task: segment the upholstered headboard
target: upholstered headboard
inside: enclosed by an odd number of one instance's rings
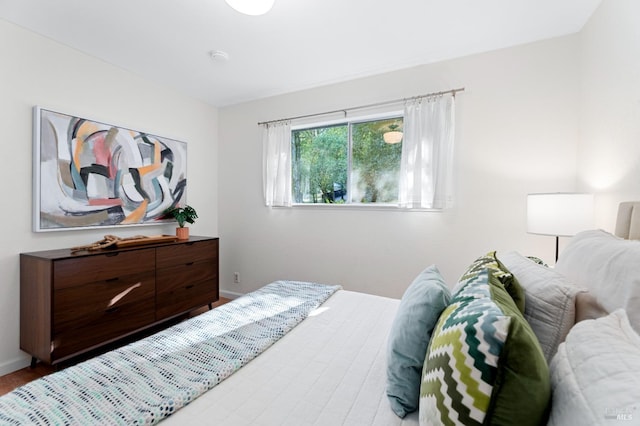
[[[627,239],[638,240],[640,239],[640,201],[621,202],[619,205],[615,231],[615,235],[621,238]]]

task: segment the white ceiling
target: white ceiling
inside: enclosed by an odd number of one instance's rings
[[[69,46],[156,82],[170,86],[215,106],[222,106],[326,84],[578,32],[602,0],[276,0],[273,9],[264,16],[243,16],[219,0],[0,0],[0,17]],[[211,50],[223,50],[229,54],[228,62],[213,62],[208,55]]]

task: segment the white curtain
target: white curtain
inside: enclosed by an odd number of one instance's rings
[[[265,124],[263,130],[263,188],[265,203],[266,206],[291,206],[291,126],[289,121]]]
[[[405,208],[415,208],[442,209],[451,207],[453,203],[453,173],[452,168],[454,144],[455,112],[455,98],[449,95],[432,98],[423,98],[407,102],[404,111],[404,130],[399,189],[399,206]]]

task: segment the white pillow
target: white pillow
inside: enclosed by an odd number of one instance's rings
[[[575,236],[561,254],[555,268],[557,272],[563,275],[571,282],[577,286],[587,288],[607,311],[611,312],[624,307],[633,328],[640,332],[640,241],[625,240],[621,239],[601,230],[583,231]]]
[[[559,345],[563,341],[576,321],[576,295],[583,290],[568,284],[563,276],[551,269],[536,263],[516,252],[511,252],[497,256],[503,264],[515,277],[525,292],[525,305],[524,316],[539,340],[545,358],[549,363],[556,352]]]
[[[575,319],[576,323],[588,319],[596,319],[605,316],[609,314],[600,304],[592,294],[585,290],[584,292],[581,292],[576,295],[576,306]]]
[[[607,316],[594,320],[583,321],[575,325],[559,349],[550,366],[553,401],[548,425],[607,425],[618,424],[617,420],[626,420],[628,424],[640,424],[640,338],[631,327],[624,310],[618,310]]]

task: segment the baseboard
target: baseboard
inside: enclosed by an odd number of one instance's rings
[[[235,299],[244,295],[243,293],[233,292],[224,290],[220,290],[219,292],[221,297],[223,297],[229,299]]]
[[[16,359],[0,364],[0,377],[14,372],[22,369],[30,365],[30,358],[26,357],[23,357]]]

